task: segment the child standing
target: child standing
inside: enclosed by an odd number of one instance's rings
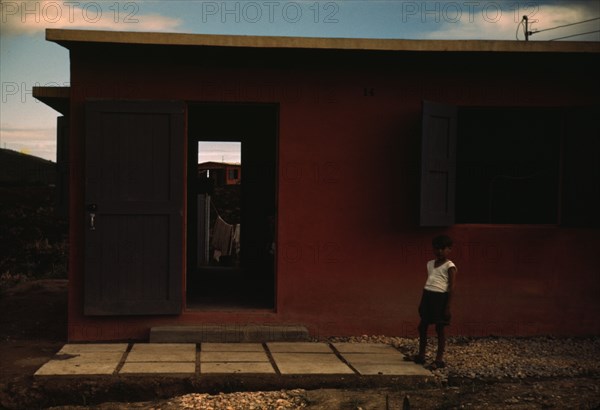
[[[448,259],[452,246],[452,239],[444,234],[432,239],[433,252],[436,258],[427,262],[427,278],[419,307],[420,322],[418,327],[419,335],[419,353],[411,359],[417,363],[424,364],[427,344],[427,332],[430,324],[434,324],[438,339],[437,354],[434,361],[428,368],[435,369],[445,367],[444,357],[445,343],[445,326],[449,325],[451,317],[450,308],[454,288],[457,269],[454,263]]]

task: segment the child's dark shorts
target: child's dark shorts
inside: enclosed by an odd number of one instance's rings
[[[433,292],[424,289],[421,301],[418,309],[421,320],[429,324],[446,325],[450,325],[450,316],[446,317],[445,313],[448,302],[448,292]]]

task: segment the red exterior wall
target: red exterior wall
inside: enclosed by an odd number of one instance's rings
[[[430,241],[435,234],[448,233],[456,241],[452,258],[459,267],[451,333],[470,335],[598,334],[600,330],[600,285],[598,265],[593,261],[600,244],[599,230],[542,225],[456,225],[447,229],[418,227],[421,101],[426,100],[469,106],[565,106],[598,103],[599,88],[594,68],[558,71],[554,55],[409,53],[393,55],[364,52],[215,50],[195,48],[174,50],[175,58],[162,58],[140,46],[115,53],[94,47],[71,49],[71,239],[69,311],[69,341],[147,338],[149,327],[160,324],[289,323],[306,325],[315,336],[363,334],[416,335],[418,302],[425,279],[425,262],[431,258]],[[84,98],[143,99],[230,102],[267,102],[280,104],[276,296],[276,311],[186,312],[179,316],[151,317],[83,317],[83,131]],[[523,67],[545,66],[531,75],[523,75]]]

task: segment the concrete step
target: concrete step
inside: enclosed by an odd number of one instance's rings
[[[211,342],[215,343],[256,342],[295,341],[306,341],[310,339],[307,327],[296,325],[228,325],[204,325],[170,326],[160,326],[151,328],[150,333],[150,343],[196,343]]]

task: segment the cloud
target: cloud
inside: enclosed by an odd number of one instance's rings
[[[12,124],[2,124],[0,128],[0,148],[7,148],[16,151],[25,153],[56,162],[56,127],[51,125],[46,127],[22,127]],[[241,142],[200,142],[198,162],[208,162],[206,161],[233,163],[241,163]]]
[[[91,2],[38,0],[40,1],[30,1],[0,1],[0,18],[2,35],[18,35],[25,34],[32,35],[43,31],[48,28],[62,28],[124,31],[175,31],[183,23],[180,19],[151,13],[147,14],[142,13],[141,7],[144,3],[130,2],[125,3],[97,1]]]
[[[466,39],[511,40],[524,40],[524,34],[521,22],[523,15],[527,15],[529,19],[529,30],[533,31],[546,29],[586,20],[599,16],[598,7],[587,3],[574,2],[568,5],[560,5],[549,3],[523,3],[521,8],[515,7],[521,3],[481,2],[480,7],[471,9],[465,8],[461,10],[454,8],[440,8],[438,28],[429,32],[426,37],[432,39],[447,39],[451,40]],[[531,36],[530,40],[546,40],[598,29],[598,19],[596,21],[538,33]],[[599,33],[591,37],[574,37],[573,40],[581,40],[590,39],[598,41]],[[434,18],[436,14],[432,13],[424,17]]]
[[[199,144],[198,161],[199,163],[212,161],[213,162],[241,163],[241,142],[214,142],[200,141]]]
[[[546,40],[583,33],[600,29],[599,20],[573,25],[569,24],[576,23],[595,18],[600,17],[600,3],[591,2],[587,3],[577,3],[567,6],[557,6],[549,5],[540,7],[540,12],[534,16],[534,22],[529,29],[535,34],[530,38],[537,40]],[[590,36],[592,37],[578,36],[569,39],[575,41],[588,39],[590,40],[599,41],[600,37],[600,33],[595,33]],[[564,25],[570,26],[559,28],[555,28]],[[540,33],[536,34],[534,33],[540,29]],[[547,31],[542,30],[552,29]]]
[[[12,127],[3,125],[0,129],[0,134],[1,148],[6,148],[36,156],[52,161],[56,161],[56,127],[38,128],[26,128]]]

